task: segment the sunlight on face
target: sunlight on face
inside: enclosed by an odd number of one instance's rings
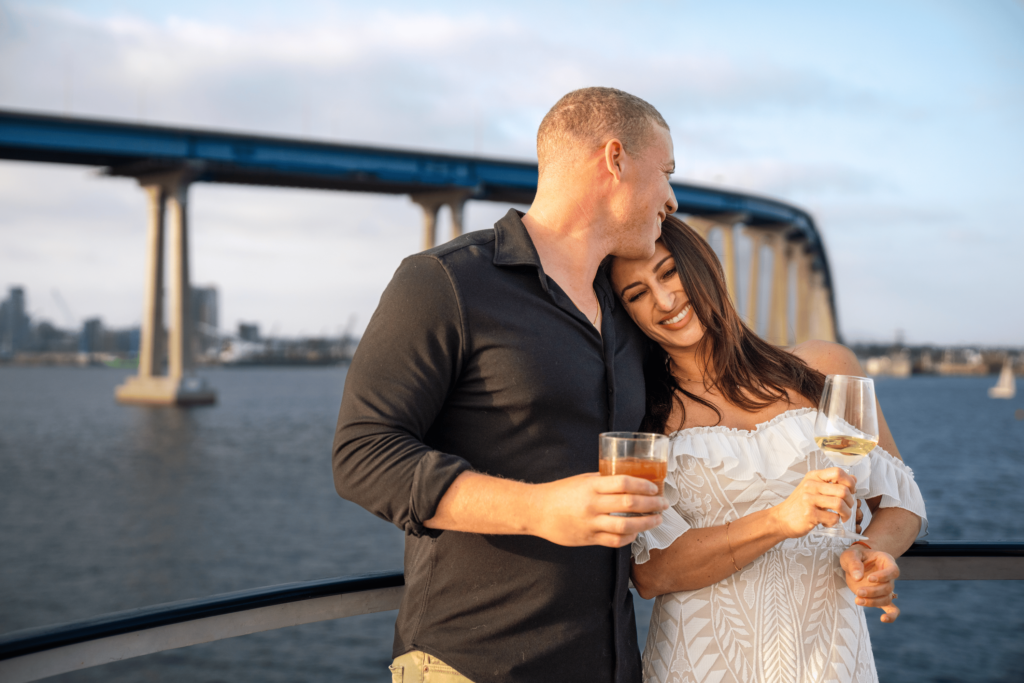
[[[661,224],[667,215],[676,212],[678,205],[669,179],[675,169],[674,150],[670,131],[652,123],[651,138],[646,147],[635,156],[631,156],[631,172],[623,176],[623,181],[619,195],[614,202],[614,212],[621,227],[621,233],[614,254],[629,259],[645,258],[649,256],[654,241],[660,236]]]
[[[696,316],[688,296],[684,289],[673,257],[666,247],[660,241],[655,244],[655,252],[652,257],[643,259],[614,258],[611,269],[611,283],[632,318],[645,334],[666,349],[689,347],[699,342],[704,334],[704,328]]]

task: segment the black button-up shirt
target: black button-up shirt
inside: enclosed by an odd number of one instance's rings
[[[537,537],[492,535],[426,529],[451,481],[468,470],[537,484],[598,470],[598,434],[604,431],[636,431],[645,412],[641,337],[601,273],[594,283],[604,313],[601,335],[542,268],[537,252],[518,212],[512,210],[490,230],[471,233],[403,261],[383,295],[352,362],[346,380],[333,451],[334,479],[338,493],[406,531],[405,572],[406,590],[396,624],[394,656],[418,649],[440,658],[476,683],[560,681],[635,683],[641,678],[632,601],[628,590],[629,548],[563,547]]]

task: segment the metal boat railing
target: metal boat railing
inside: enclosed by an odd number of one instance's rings
[[[404,576],[400,571],[351,577],[284,584],[118,612],[71,623],[19,631],[0,636],[0,682],[23,683],[71,671],[178,648],[292,626],[397,609],[404,590]],[[939,541],[916,543],[900,560],[901,580],[1024,580],[1024,542]]]

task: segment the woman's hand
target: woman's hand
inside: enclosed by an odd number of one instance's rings
[[[840,564],[845,573],[847,585],[856,597],[856,604],[871,607],[877,607],[885,611],[880,620],[884,623],[893,623],[900,614],[899,608],[892,602],[895,595],[895,582],[899,575],[899,569],[893,557],[888,553],[870,549],[857,543],[844,551],[840,557]]]
[[[802,537],[820,524],[831,526],[849,519],[855,504],[853,493],[856,480],[837,467],[808,472],[803,479],[786,500],[771,509],[776,523],[781,534],[788,538]]]

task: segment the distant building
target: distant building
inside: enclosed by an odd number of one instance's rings
[[[201,356],[216,355],[220,349],[219,319],[218,306],[218,290],[213,286],[192,288],[191,313],[198,354]]]
[[[936,371],[936,365],[929,350],[926,350],[921,353],[918,365],[915,368],[915,372],[922,374],[934,374]]]
[[[0,355],[10,355],[28,348],[30,341],[30,329],[29,318],[25,311],[25,298],[24,289],[20,287],[10,287],[8,297],[0,305]]]
[[[909,351],[905,349],[901,349],[883,356],[869,357],[864,364],[867,374],[871,376],[888,376],[905,378],[910,376],[912,372],[912,363]]]
[[[139,327],[134,327],[113,331],[106,331],[104,335],[105,340],[104,343],[110,347],[112,351],[128,354],[130,356],[137,356],[139,352],[141,332]]]
[[[255,342],[260,342],[259,325],[255,323],[238,323],[238,338],[244,341]]]
[[[91,354],[102,353],[134,356],[138,354],[139,348],[140,331],[138,327],[126,328],[117,330],[105,328],[99,317],[86,320],[79,335],[78,349],[80,353]]]
[[[48,321],[39,321],[33,325],[32,335],[33,339],[33,349],[40,352],[49,353],[72,353],[76,351],[78,344],[78,336],[76,331],[66,330],[58,328]]]
[[[101,319],[97,318],[90,318],[85,321],[79,338],[79,352],[84,353],[98,353],[104,350],[103,328]]]
[[[981,354],[975,350],[967,348],[965,349],[948,349],[943,353],[942,361],[937,364],[937,372],[941,375],[983,375],[989,373],[989,368],[984,362]]]
[[[12,351],[9,339],[8,329],[10,326],[9,317],[9,305],[6,299],[0,303],[0,356],[10,355]]]

